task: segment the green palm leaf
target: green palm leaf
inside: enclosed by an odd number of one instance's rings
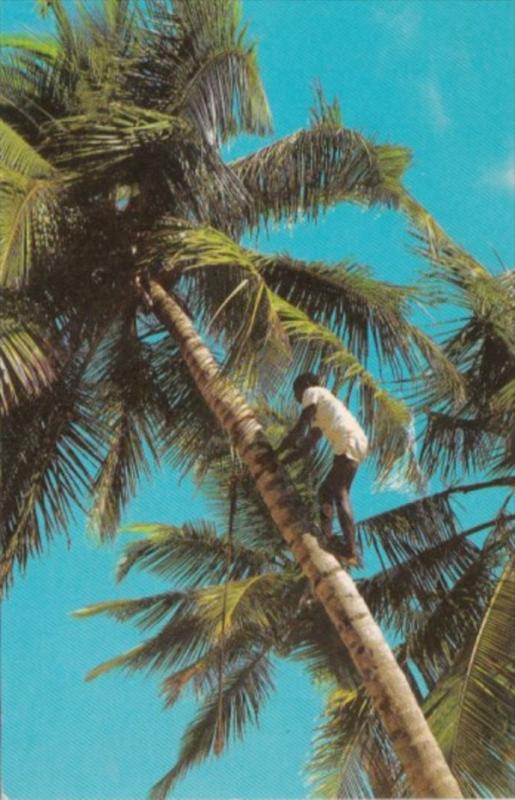
[[[103,614],[110,616],[119,621],[124,622],[130,620],[134,620],[138,627],[144,630],[158,624],[176,609],[187,601],[187,596],[184,592],[176,591],[169,591],[155,595],[134,599],[124,599],[102,602],[74,611],[73,616],[81,619]]]
[[[258,74],[254,50],[234,46],[210,53],[208,60],[201,64],[189,81],[178,103],[178,108],[184,116],[195,124],[199,132],[207,135],[209,143],[214,143],[217,137],[224,141],[241,131],[262,134],[268,132],[270,119],[268,106]]]
[[[120,620],[134,618],[138,626],[144,630],[164,623],[156,633],[137,646],[100,664],[88,673],[87,679],[92,680],[114,669],[166,671],[186,666],[193,660],[204,657],[213,645],[213,625],[211,621],[197,613],[195,600],[184,592],[171,591],[150,597],[133,600],[111,601],[96,604],[76,612],[76,616],[83,618],[99,614],[106,614]]]
[[[49,178],[53,172],[52,166],[38,151],[9,125],[0,118],[0,169],[19,174],[31,179],[42,179]]]
[[[455,536],[458,532],[458,521],[452,503],[453,491],[446,490],[441,492],[417,499],[364,519],[358,523],[360,533],[365,536],[367,542],[373,546],[379,558],[383,559],[383,567],[388,564],[397,565],[416,553],[420,553],[427,547],[431,547]],[[453,488],[458,491],[458,487]]]
[[[186,122],[174,116],[120,103],[113,103],[108,110],[67,117],[45,127],[46,141],[43,148],[54,163],[62,169],[102,178],[106,175],[123,176],[128,163],[141,159],[145,150],[149,151],[159,146],[168,145],[170,155],[186,139],[192,141],[191,129]],[[183,160],[187,152],[182,153]]]
[[[241,13],[240,3],[232,0],[189,0],[185,3],[180,0],[174,7],[182,36],[189,42],[189,64],[183,65],[184,83],[179,88],[179,96],[174,105],[195,123],[200,133],[213,144],[219,137],[222,142],[239,131],[262,134],[270,130],[270,112],[258,71],[254,44],[245,42],[246,29],[240,27]]]
[[[50,11],[54,17],[61,46],[65,45],[71,40],[73,40],[73,30],[72,25],[68,16],[66,10],[63,0],[36,0],[39,7],[40,13],[45,14]]]
[[[272,667],[266,651],[258,648],[242,658],[240,666],[233,669],[224,681],[221,697],[221,725],[219,696],[214,692],[210,695],[201,707],[195,719],[188,729],[183,739],[177,763],[154,787],[149,795],[153,800],[164,800],[177,781],[182,776],[195,764],[205,759],[212,753],[220,753],[231,737],[241,738],[248,724],[257,722],[260,710],[273,688],[271,675]]]
[[[111,335],[106,339],[97,359],[95,377],[100,387],[101,421],[109,433],[101,466],[92,488],[93,502],[89,517],[91,530],[103,537],[111,537],[117,531],[123,509],[136,490],[140,474],[149,474],[149,457],[158,460],[158,428],[169,410],[160,403],[161,397],[149,360],[149,354],[146,347],[137,336],[135,319],[130,312],[114,326]]]
[[[413,293],[409,287],[399,287],[373,279],[369,269],[346,262],[333,265],[305,262],[282,255],[258,258],[258,268],[270,289],[293,305],[303,310],[310,318],[327,326],[345,341],[347,345],[358,358],[365,360],[370,351],[371,339],[377,345],[384,363],[396,363],[399,358],[410,363],[411,331],[405,319],[408,303]]]
[[[420,453],[421,462],[428,473],[434,473],[438,468],[447,480],[460,472],[475,473],[485,470],[496,460],[501,458],[505,443],[505,432],[491,430],[487,418],[466,418],[439,412],[430,412],[427,417],[427,425]]]
[[[196,605],[199,616],[212,623],[212,635],[215,641],[232,632],[250,625],[258,629],[269,629],[278,615],[274,602],[283,585],[281,576],[275,573],[263,573],[241,580],[232,580],[225,585],[205,587],[196,591]]]
[[[402,626],[406,641],[406,654],[411,659],[423,676],[428,687],[432,687],[449,669],[460,650],[465,647],[476,634],[495,583],[495,570],[499,562],[498,548],[494,546],[485,548],[469,561],[469,565],[455,582],[449,586],[442,580],[436,592],[426,594],[426,598],[420,603],[413,605],[411,612],[405,612]]]
[[[207,334],[216,336],[227,349],[226,357],[229,367],[242,370],[249,382],[257,361],[265,359],[270,370],[275,366],[284,368],[288,354],[288,342],[273,304],[266,284],[256,264],[255,256],[222,233],[212,228],[195,228],[180,226],[173,220],[162,225],[158,236],[151,236],[148,249],[143,254],[144,264],[160,253],[165,266],[165,275],[168,281],[180,282],[188,306],[199,309],[199,324],[205,326]]]
[[[396,205],[397,201],[394,190],[409,161],[409,151],[405,148],[386,145],[376,146],[354,131],[342,127],[332,121],[323,119],[307,130],[303,130],[276,142],[251,155],[231,162],[230,166],[242,182],[254,202],[248,224],[253,227],[259,224],[260,219],[277,221],[298,219],[301,214],[315,219],[321,211],[339,202],[348,201],[370,205],[377,202]]]
[[[310,781],[314,786],[314,796],[321,798],[367,798],[371,796],[371,788],[367,770],[368,755],[366,749],[371,721],[371,710],[369,701],[363,689],[346,689],[338,688],[329,695],[322,722],[315,734],[313,752],[308,765]],[[376,767],[379,765],[376,753]]]
[[[37,38],[28,36],[8,34],[2,34],[0,37],[0,48],[21,50],[44,60],[51,62],[55,60],[58,53],[58,48],[55,42],[50,39]]]
[[[478,557],[478,550],[476,546],[465,539],[460,533],[451,538],[417,552],[400,563],[360,582],[360,590],[376,619],[386,626],[393,626],[402,631],[414,607],[431,608],[439,601],[446,585],[450,585],[464,575]]]
[[[499,797],[507,796],[511,793],[515,776],[513,770],[513,753],[507,749],[507,739],[515,701],[513,689],[515,675],[513,667],[515,653],[512,634],[515,611],[515,576],[513,558],[506,565],[487,607],[472,647],[468,648],[449,675],[444,677],[426,701],[425,708],[429,720],[465,793],[471,796],[483,796],[485,791]]]
[[[57,183],[50,179],[41,179],[17,178],[13,183],[12,176],[0,169],[0,285],[14,288],[27,282],[37,256],[41,259],[44,253],[50,254],[56,240],[56,224],[57,206],[56,195]]]
[[[379,356],[380,366],[389,364],[395,371],[406,365],[413,372],[421,371],[425,383],[428,377],[427,364],[434,379],[438,379],[440,388],[444,386],[451,401],[456,402],[463,398],[462,379],[452,363],[430,338],[408,321],[410,302],[415,299],[415,290],[410,287],[402,287],[373,279],[368,268],[344,262],[336,265],[304,262],[283,256],[259,257],[258,266],[269,287],[278,295],[306,313],[312,320],[322,323],[343,339],[347,347],[361,360],[365,362],[373,346]]]
[[[197,586],[222,580],[226,576],[228,551],[230,546],[231,560],[231,577],[236,580],[258,574],[270,568],[271,556],[266,550],[246,547],[236,540],[229,545],[227,540],[217,535],[215,527],[207,522],[199,522],[195,524],[187,523],[181,526],[147,524],[131,525],[128,532],[145,536],[125,546],[123,558],[118,562],[117,579],[121,580],[135,567],[148,570],[161,577],[182,581],[187,580],[190,586]]]
[[[429,377],[422,399],[431,404],[421,457],[427,468],[433,470],[440,465],[445,475],[454,475],[458,469],[471,470],[489,469],[500,472],[513,466],[513,403],[509,403],[515,368],[515,342],[510,325],[506,325],[506,319],[510,319],[514,293],[513,276],[508,273],[498,276],[490,275],[478,262],[471,263],[451,242],[436,256],[430,256],[436,265],[432,278],[439,290],[454,291],[456,303],[464,308],[466,317],[459,329],[451,331],[444,342],[444,353],[461,373],[465,390],[464,396],[458,408],[453,407],[437,376]]]
[[[0,120],[0,225],[0,285],[8,285],[15,286],[26,279],[31,267],[35,249],[48,250],[55,235],[55,223],[51,220],[56,210],[56,192],[58,185],[52,166],[37,151],[6,123]]]
[[[8,297],[1,296],[2,306],[0,310],[0,416],[9,412],[11,408],[31,396],[35,396],[55,379],[58,362],[57,348],[51,346],[48,325],[34,314],[34,308],[30,309],[20,302],[10,302]]]
[[[13,579],[13,569],[16,562],[24,569],[30,554],[42,552],[45,537],[50,538],[58,532],[66,532],[73,507],[81,507],[90,485],[92,470],[98,463],[98,455],[104,433],[91,405],[91,396],[83,379],[84,359],[74,355],[61,370],[57,379],[35,399],[18,405],[9,413],[7,434],[2,443],[1,451],[3,483],[0,504],[0,542],[2,550],[0,562],[0,586],[3,590]]]

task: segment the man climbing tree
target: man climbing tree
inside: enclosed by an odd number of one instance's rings
[[[291,451],[283,458],[283,463],[291,463],[307,454],[324,435],[334,451],[333,464],[318,492],[322,533],[335,553],[355,565],[359,563],[355,534],[355,527],[349,495],[350,488],[360,464],[368,454],[368,441],[366,435],[356,419],[344,404],[327,389],[321,386],[319,377],[311,373],[306,373],[297,377],[293,385],[295,398],[304,408],[297,422],[278,448],[278,453],[287,450]],[[332,531],[332,524],[335,505],[344,539],[343,543],[335,538]]]

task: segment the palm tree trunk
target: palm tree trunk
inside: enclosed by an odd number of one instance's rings
[[[406,678],[351,578],[332,555],[324,551],[313,533],[316,529],[296,490],[272,449],[255,414],[232,384],[223,376],[219,367],[198,334],[191,320],[172,296],[155,279],[149,282],[149,293],[154,313],[174,338],[194,380],[207,405],[236,446],[255,481],[258,490],[273,520],[314,589],[354,661],[403,767],[416,797],[460,798],[462,794],[419,707]]]

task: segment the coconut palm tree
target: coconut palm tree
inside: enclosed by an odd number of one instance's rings
[[[93,481],[92,523],[105,537],[116,531],[121,508],[135,490],[139,473],[167,444],[184,453],[205,417],[224,428],[247,466],[276,527],[288,543],[361,672],[417,795],[454,797],[460,794],[404,677],[348,574],[320,545],[315,527],[266,439],[258,417],[237,388],[266,369],[269,381],[293,356],[299,364],[316,363],[360,390],[364,419],[369,428],[380,473],[387,472],[408,447],[410,414],[405,404],[380,387],[366,366],[371,349],[395,375],[428,361],[458,398],[461,383],[436,346],[410,323],[407,314],[411,291],[374,281],[364,269],[300,263],[286,257],[265,257],[238,244],[238,237],[269,219],[311,218],[339,200],[400,205],[417,218],[399,183],[409,157],[404,149],[374,144],[341,126],[336,106],[320,101],[310,128],[229,165],[221,157],[221,145],[238,132],[264,133],[270,126],[268,107],[257,69],[255,50],[240,27],[238,2],[221,0],[148,0],[144,16],[131,0],[106,0],[91,11],[78,2],[76,19],[69,18],[61,0],[47,0],[57,29],[52,40],[3,39],[7,54],[0,67],[0,135],[2,150],[0,193],[0,285],[48,317],[46,332],[57,368],[52,379],[45,360],[45,382],[34,375],[34,349],[19,374],[28,374],[28,390],[9,394],[3,437],[2,548],[1,583],[8,584],[15,562],[23,566],[31,553],[42,550],[44,539],[65,528],[72,506],[84,503]]]
[[[327,709],[317,735],[311,766],[317,797],[398,797],[410,795],[402,770],[348,654],[318,603],[307,601],[307,584],[284,544],[271,532],[268,515],[246,472],[220,440],[207,449],[197,469],[217,523],[153,524],[132,526],[131,534],[140,536],[125,547],[116,572],[119,581],[137,567],[174,582],[171,589],[149,597],[102,602],[75,613],[81,618],[103,613],[151,632],[140,645],[99,665],[89,673],[89,680],[113,669],[152,671],[163,675],[161,686],[165,707],[172,707],[189,687],[199,698],[199,711],[185,733],[177,762],[151,792],[151,798],[163,798],[190,767],[212,754],[219,755],[233,737],[242,737],[248,725],[256,721],[273,688],[273,668],[275,658],[301,658],[316,679],[328,687]],[[454,762],[456,775],[466,796],[506,796],[513,776],[506,756],[507,734],[513,701],[508,626],[515,602],[506,541],[511,518],[502,507],[492,520],[464,531],[452,502],[458,491],[471,488],[462,484],[364,520],[358,526],[361,538],[378,550],[381,571],[358,581],[358,587],[377,620],[390,632],[402,668],[433,723],[439,740]],[[302,497],[314,504],[314,483],[328,467],[323,453],[297,468],[293,477]],[[279,438],[289,421],[275,412],[268,414],[270,439]],[[479,528],[490,532],[483,542],[476,542]],[[505,563],[505,573],[499,582],[498,566]],[[496,671],[485,670],[486,663],[496,664]]]
[[[458,292],[453,303],[466,309],[462,328],[451,333],[444,345],[467,381],[467,396],[455,416],[430,413],[422,448],[427,471],[440,468],[455,481],[440,492],[361,522],[360,531],[379,554],[384,571],[357,583],[376,619],[394,635],[402,665],[422,701],[430,722],[466,796],[507,796],[514,782],[508,732],[514,699],[510,627],[515,609],[513,560],[506,545],[513,517],[506,514],[506,496],[500,495],[498,512],[487,522],[462,531],[452,505],[453,498],[513,484],[509,476],[513,404],[497,402],[499,395],[507,400],[513,373],[509,348],[504,344],[509,331],[502,325],[492,331],[491,317],[502,319],[502,305],[510,290],[510,275],[474,277],[454,270],[436,271],[432,279],[453,281]],[[236,525],[237,535],[228,567],[226,545],[209,527],[136,526],[145,537],[128,548],[118,570],[120,579],[134,566],[189,581],[184,591],[194,606],[167,620],[165,636],[154,636],[141,648],[102,664],[89,675],[93,678],[112,668],[137,669],[149,666],[166,673],[162,686],[166,707],[172,705],[190,683],[206,698],[183,741],[177,764],[156,788],[156,797],[163,785],[172,785],[191,765],[212,752],[219,753],[231,734],[243,735],[248,719],[241,707],[252,708],[255,717],[272,686],[270,655],[305,658],[316,676],[333,685],[316,739],[310,770],[319,797],[409,796],[401,769],[356,674],[317,606],[299,611],[299,598],[305,589],[283,553],[272,550],[267,521],[240,472],[238,484],[244,495]],[[84,616],[100,613],[157,625],[152,598],[102,603],[80,612]],[[170,675],[170,670],[181,664],[179,647],[170,652],[170,636],[197,627],[208,607],[212,627],[199,633],[198,646],[210,652]],[[205,459],[208,470],[216,466],[218,480],[209,488],[217,515],[223,514],[233,462],[220,465],[212,451]],[[323,460],[312,460],[295,476],[307,501],[323,471]],[[465,479],[479,469],[487,473],[488,479],[471,483]],[[214,587],[230,571],[232,583],[218,592]],[[248,663],[242,658],[260,645],[259,659]],[[230,624],[222,631],[219,622],[230,609]],[[224,681],[220,684],[220,657],[224,648]],[[458,434],[464,429],[474,435],[472,443]],[[232,692],[236,675],[246,681]],[[199,563],[195,554],[199,539],[203,558]],[[491,531],[481,544],[476,537],[486,530]]]

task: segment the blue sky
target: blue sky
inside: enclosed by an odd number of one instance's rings
[[[512,42],[515,6],[510,0],[429,0],[422,2],[359,0],[246,0],[243,11],[260,43],[259,58],[274,117],[276,136],[283,136],[307,124],[314,78],[320,80],[329,98],[340,97],[345,124],[379,140],[408,145],[415,157],[406,183],[453,236],[486,263],[498,269],[497,255],[508,266],[514,261],[514,58]],[[53,543],[43,558],[32,561],[25,577],[18,580],[3,609],[3,687],[4,699],[3,790],[11,800],[138,800],[172,763],[180,735],[194,707],[189,699],[171,712],[162,712],[154,680],[113,674],[89,685],[82,681],[86,671],[100,661],[136,643],[134,631],[103,619],[78,622],[68,612],[98,600],[155,591],[156,582],[136,575],[117,588],[113,576],[118,546],[99,548],[86,537],[84,519],[78,518],[70,530],[73,546],[69,549],[63,539]],[[281,665],[276,670],[277,693],[263,712],[260,729],[221,758],[193,770],[173,794],[177,798],[300,798],[308,793],[301,772],[322,698],[297,665]],[[348,256],[374,267],[376,276],[396,282],[412,282],[420,265],[409,251],[404,223],[396,214],[345,207],[329,212],[316,227],[307,223],[260,238],[263,250],[286,250],[301,258],[338,260]],[[202,515],[202,501],[186,479],[179,486],[176,475],[166,469],[145,484],[126,512],[126,521],[181,521]],[[402,495],[370,493],[370,474],[362,470],[352,496],[358,518],[402,502]],[[0,0],[1,31],[41,27],[32,0]],[[483,506],[467,513],[472,525],[489,517],[487,497]],[[232,156],[248,151],[257,142],[244,140],[233,147]]]

